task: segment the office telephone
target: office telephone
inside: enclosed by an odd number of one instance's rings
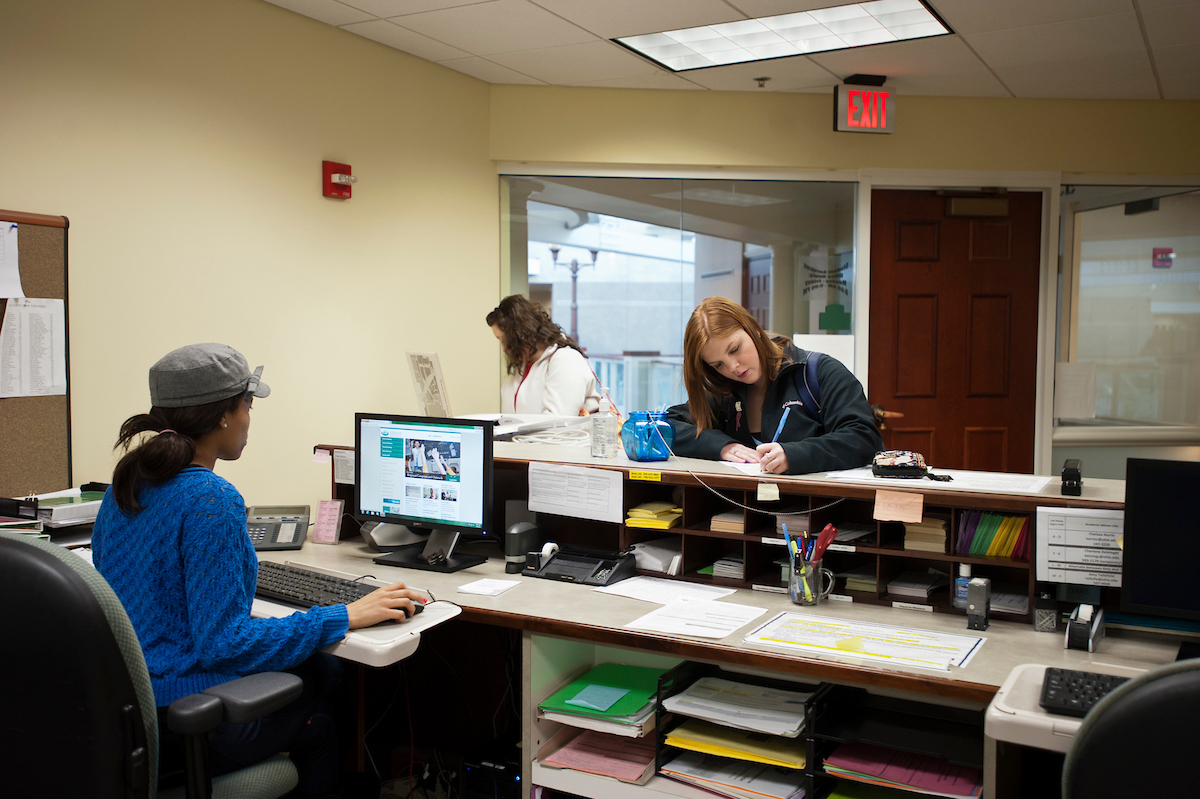
[[[540,556],[534,561],[535,552],[529,554],[524,572],[528,576],[579,583],[592,586],[606,586],[634,576],[636,572],[636,561],[630,551],[614,552],[578,547],[564,547],[555,551],[545,553],[545,563]]]
[[[307,537],[310,511],[310,506],[256,506],[247,508],[247,529],[255,550],[288,550],[301,549]]]

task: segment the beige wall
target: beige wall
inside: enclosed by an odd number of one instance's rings
[[[832,132],[832,95],[633,90],[513,86],[496,86],[491,91],[491,157],[502,162],[712,166],[773,169],[854,169],[863,168],[1039,171],[1074,173],[1200,174],[1200,149],[1194,144],[1200,126],[1200,102],[1047,100],[900,97],[895,133],[887,136]]]
[[[354,411],[416,411],[403,353],[406,349],[440,351],[455,413],[496,409],[500,354],[482,319],[501,293],[496,162],[717,166],[771,169],[952,169],[1164,174],[1199,173],[1200,103],[901,98],[897,133],[888,137],[832,134],[829,96],[492,86],[255,0],[164,3],[147,0],[0,0],[0,146],[4,161],[0,208],[69,216],[74,459],[76,480],[107,479],[113,462],[110,448],[122,419],[147,407],[147,366],[172,347],[205,339],[229,342],[260,364],[275,394],[255,407],[250,447],[241,462],[219,466],[252,503],[311,503],[327,496],[329,471],[310,462],[314,443],[350,443]],[[348,161],[361,180],[348,203],[320,197],[318,179],[321,159]]]
[[[487,155],[488,88],[484,83],[256,0],[208,0],[203,2],[0,0],[0,155],[0,208],[69,216],[73,443],[75,480],[107,480],[114,462],[110,451],[122,419],[148,408],[147,368],[176,345],[213,340],[231,343],[264,369],[273,396],[255,404],[249,446],[240,462],[217,466],[252,503],[315,503],[329,494],[330,469],[311,462],[314,443],[353,443],[353,412],[417,412],[404,350],[439,351],[456,413],[498,409],[497,345],[482,319],[498,298],[497,178]],[[321,160],[348,161],[360,180],[350,201],[320,196]]]

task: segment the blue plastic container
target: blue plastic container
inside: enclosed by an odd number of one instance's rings
[[[674,429],[668,421],[666,412],[635,411],[630,413],[621,430],[621,439],[623,448],[629,459],[636,461],[658,461],[667,460],[674,445],[675,439]]]

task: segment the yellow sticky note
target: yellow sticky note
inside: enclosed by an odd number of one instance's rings
[[[661,472],[653,471],[638,471],[632,470],[628,473],[631,480],[646,481],[661,482]]]
[[[863,652],[863,643],[862,638],[857,636],[837,640],[835,643],[836,649],[844,651]]]
[[[780,497],[778,484],[763,482],[757,483],[757,497],[758,501],[778,501]]]

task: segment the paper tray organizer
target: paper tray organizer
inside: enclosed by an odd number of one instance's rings
[[[421,632],[456,617],[462,612],[462,608],[448,602],[437,602],[427,605],[424,611],[413,619],[402,624],[390,623],[349,631],[343,640],[322,650],[345,659],[376,667],[391,665],[412,655],[420,644]],[[253,617],[282,617],[302,611],[294,607],[273,602],[256,597],[253,601],[251,613]],[[350,580],[359,579],[358,575],[298,562],[294,563],[289,564],[312,571]],[[389,583],[373,578],[365,578],[359,581],[382,588]]]

